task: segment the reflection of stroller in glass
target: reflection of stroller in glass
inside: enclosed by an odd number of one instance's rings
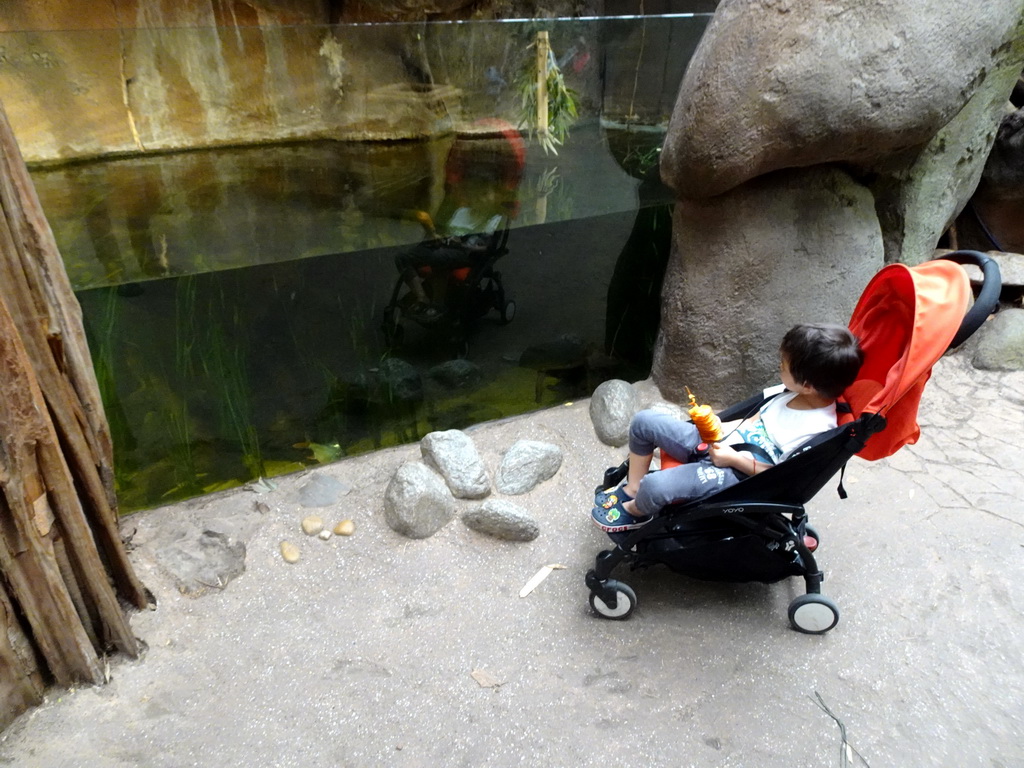
[[[684,575],[706,580],[772,583],[793,576],[803,576],[807,593],[794,598],[788,609],[790,624],[798,631],[821,635],[834,627],[840,618],[837,605],[819,591],[824,578],[813,555],[821,539],[808,522],[804,506],[855,454],[872,461],[883,458],[917,439],[916,407],[935,360],[970,336],[996,308],[1001,286],[998,265],[983,253],[960,251],[915,267],[896,264],[883,268],[865,288],[848,326],[859,338],[866,357],[857,379],[839,399],[840,426],[816,436],[785,461],[708,497],[669,506],[642,527],[609,535],[616,546],[597,555],[595,568],[586,574],[592,609],[601,617],[625,620],[636,608],[636,595],[630,587],[608,577],[616,566],[626,560],[635,569],[661,563]],[[728,421],[752,416],[766,399],[760,394],[721,412],[720,419]],[[981,292],[969,312],[970,287],[963,263],[975,264],[983,268],[984,280]],[[617,485],[627,474],[626,462],[607,470],[600,490]],[[663,468],[675,460],[662,455]],[[839,496],[846,495],[840,481]]]
[[[399,273],[389,304],[385,307],[383,329],[389,342],[396,344],[403,340],[405,321],[412,321],[430,331],[444,334],[463,351],[474,325],[489,312],[495,310],[503,324],[512,321],[516,304],[507,297],[501,274],[495,268],[496,262],[506,253],[511,222],[518,210],[517,191],[525,159],[525,146],[518,132],[508,123],[494,120],[485,125],[501,134],[497,139],[459,139],[453,146],[445,166],[445,198],[438,213],[442,232],[438,232],[432,217],[424,211],[415,212],[416,218],[425,230],[426,238],[411,249],[398,254],[395,260]]]

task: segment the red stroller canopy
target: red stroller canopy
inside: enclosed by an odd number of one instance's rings
[[[920,435],[917,414],[920,398],[933,366],[949,347],[963,320],[971,298],[971,292],[967,273],[960,265],[951,261],[937,260],[911,267],[895,264],[884,267],[867,285],[851,317],[849,328],[859,339],[866,357],[857,379],[844,393],[843,398],[851,407],[853,413],[840,420],[849,421],[863,414],[879,414],[886,418],[886,428],[874,435],[857,455],[870,460],[887,457],[904,445],[915,443]]]

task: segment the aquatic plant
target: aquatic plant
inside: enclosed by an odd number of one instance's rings
[[[265,472],[259,435],[253,421],[247,371],[247,334],[237,306],[228,303],[220,276],[209,278],[214,288],[212,295],[204,304],[198,301],[196,276],[190,275],[180,279],[176,292],[176,338],[175,363],[184,391],[195,392],[207,391],[214,397],[221,434],[232,434],[239,445],[243,463],[250,477],[261,477]],[[186,426],[179,418],[175,428]]]
[[[631,144],[621,162],[623,167],[641,177],[645,176],[660,160],[661,146],[647,147],[640,147],[635,144]]]
[[[179,279],[176,285],[175,298],[175,362],[178,373],[184,378],[191,378],[195,376],[195,370],[193,364],[193,350],[196,340],[196,278],[194,274],[189,274]]]
[[[174,473],[175,485],[165,493],[163,497],[187,497],[202,492],[201,473],[198,467],[194,450],[194,441],[189,413],[189,407],[186,400],[182,400],[167,409],[168,433],[174,437],[169,450]]]
[[[207,344],[207,355],[204,359],[205,372],[219,392],[218,403],[220,407],[222,424],[228,425],[236,437],[241,448],[242,460],[251,477],[260,477],[265,474],[259,435],[252,421],[250,395],[247,376],[247,359],[244,344],[246,336],[237,307],[233,307],[230,313],[232,332],[229,339],[221,323],[211,322],[208,329]],[[225,304],[223,288],[219,284],[217,294],[222,309]]]
[[[135,443],[128,420],[121,406],[114,373],[117,356],[114,346],[114,337],[120,299],[115,288],[108,288],[103,291],[99,328],[95,329],[86,324],[86,331],[101,399],[103,403],[115,455],[114,470],[115,490],[129,481],[127,457]]]

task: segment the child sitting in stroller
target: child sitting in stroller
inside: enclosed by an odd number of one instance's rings
[[[780,346],[782,385],[774,389],[775,394],[750,418],[721,425],[726,437],[703,450],[696,425],[673,416],[649,410],[636,414],[630,423],[628,475],[623,485],[597,493],[591,519],[604,531],[614,533],[639,528],[668,504],[703,498],[786,459],[811,437],[837,426],[836,399],[856,378],[864,357],[857,338],[844,326],[823,324],[800,324],[788,331]],[[649,474],[655,447],[684,464]]]

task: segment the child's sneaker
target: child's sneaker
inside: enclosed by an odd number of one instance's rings
[[[634,498],[627,493],[622,485],[599,491],[595,495],[595,506],[605,506],[610,499],[612,504],[618,501],[625,503]]]
[[[592,513],[592,521],[605,532],[613,533],[636,529],[649,522],[652,517],[635,517],[624,510],[623,505],[623,500],[618,499],[615,494],[610,494],[606,502],[593,508]]]

